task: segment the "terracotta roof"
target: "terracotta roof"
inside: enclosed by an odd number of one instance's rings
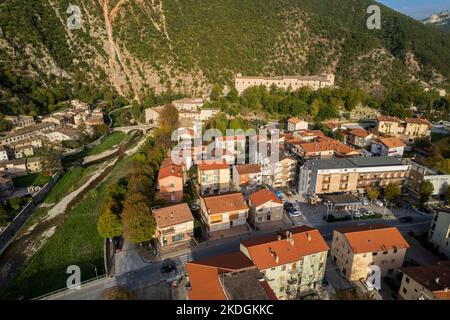
[[[237,172],[241,175],[256,173],[260,173],[261,172],[261,168],[260,165],[256,164],[243,164],[241,165],[236,165],[235,167]]]
[[[203,198],[207,211],[208,209],[208,214],[217,214],[236,211],[244,210],[248,210],[248,207],[241,193],[230,193],[232,194],[227,194],[216,196],[205,197]]]
[[[413,123],[417,124],[426,125],[431,127],[432,125],[427,119],[421,118],[406,118],[405,121],[407,123]]]
[[[254,206],[255,207],[257,207],[261,205],[271,201],[282,205],[282,201],[277,197],[275,193],[269,190],[265,189],[258,190],[260,191],[255,192],[250,195],[249,199]]]
[[[437,298],[441,300],[450,300],[450,260],[440,262],[436,265],[422,266],[407,267],[400,269],[403,273],[434,293]],[[447,287],[447,292],[444,291]]]
[[[326,135],[320,130],[316,130],[306,129],[304,130],[300,130],[295,133],[296,136],[304,137],[308,137],[317,136],[322,137]]]
[[[380,123],[380,121],[391,122],[400,122],[402,121],[398,118],[389,116],[378,116],[377,119]]]
[[[225,273],[235,271],[240,269],[252,267],[253,263],[243,254],[240,252],[236,252],[227,254],[210,258],[204,260],[194,261],[186,263],[186,269],[189,276],[189,281],[191,285],[191,289],[188,294],[190,300],[225,300],[226,298],[219,280],[219,275]]]
[[[297,117],[290,117],[292,118],[288,119],[288,123],[289,122],[296,124],[302,122],[303,122],[305,121]]]
[[[157,209],[152,212],[155,218],[157,224],[159,228],[164,228],[175,225],[191,221],[194,219],[190,209],[187,203],[184,203],[176,205]]]
[[[320,137],[317,142],[301,143],[299,147],[303,149],[306,155],[317,152],[329,151],[333,151],[340,154],[346,155],[352,153],[359,153],[359,151],[352,148],[336,140],[326,137]]]
[[[337,228],[334,231],[344,234],[354,254],[369,252],[373,252],[384,251],[394,249],[401,249],[410,247],[397,228],[384,224],[376,224],[372,225],[356,226]]]
[[[304,256],[325,251],[328,251],[329,247],[318,230],[304,225],[299,227],[291,228],[272,235],[259,237],[242,241],[241,244],[247,248],[251,259],[260,270],[264,270],[270,268],[300,261]],[[289,241],[286,236],[287,231],[291,231],[293,242]]]
[[[393,137],[389,138],[380,138],[378,139],[380,143],[381,143],[387,147],[390,148],[405,147],[406,145],[400,139]]]
[[[177,165],[173,164],[170,164],[163,167],[161,167],[158,173],[158,180],[160,180],[171,176],[174,177],[182,178],[183,176],[183,171],[182,166]]]
[[[359,128],[356,128],[352,130],[351,129],[350,134],[363,138],[365,138],[372,134],[363,129]]]
[[[216,162],[210,161],[213,163],[210,163],[203,161],[203,163],[198,164],[198,169],[201,171],[216,170],[225,169],[229,169],[230,166],[225,162],[220,162],[214,163]]]

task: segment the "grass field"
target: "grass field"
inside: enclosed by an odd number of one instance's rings
[[[42,173],[35,173],[24,176],[22,176],[13,178],[13,180],[15,188],[26,188],[29,186],[44,186],[51,178],[51,176],[47,176]]]
[[[65,287],[68,275],[66,273],[67,267],[71,265],[78,265],[81,270],[82,281],[90,279],[96,276],[95,267],[99,275],[104,274],[103,251],[103,239],[98,235],[96,227],[98,216],[102,208],[103,201],[107,194],[107,186],[122,177],[125,166],[131,158],[129,157],[120,161],[114,169],[110,177],[96,188],[90,191],[67,215],[63,224],[58,228],[53,236],[26,262],[17,278],[12,281],[10,285],[0,296],[3,297],[16,299],[20,297],[33,298]],[[65,186],[73,179],[73,175],[68,175],[64,182]]]
[[[87,154],[88,155],[94,155],[99,154],[112,148],[120,143],[126,139],[127,135],[126,133],[120,132],[114,132],[106,137],[101,143],[90,150]]]

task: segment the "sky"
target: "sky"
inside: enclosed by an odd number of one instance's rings
[[[376,0],[379,2],[397,11],[417,19],[423,19],[428,17],[435,13],[442,11],[450,10],[450,0]]]

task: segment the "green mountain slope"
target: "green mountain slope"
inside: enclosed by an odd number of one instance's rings
[[[68,0],[23,1],[19,0],[5,0],[0,5],[0,109],[13,106],[17,110],[38,112],[72,95],[97,98],[110,97],[117,93],[128,98],[142,98],[153,88],[158,92],[172,90],[197,95],[207,93],[213,83],[230,84],[236,72],[251,75],[285,75],[336,72],[338,84],[353,84],[375,91],[381,91],[392,81],[418,79],[443,88],[450,88],[450,34],[437,30],[382,6],[382,30],[370,30],[366,29],[366,8],[372,1],[330,0],[257,0],[104,0],[88,1],[74,0],[69,2],[80,6],[82,13],[82,30],[68,30],[66,25]]]

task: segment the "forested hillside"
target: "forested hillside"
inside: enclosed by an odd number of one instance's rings
[[[450,34],[425,25],[382,6],[382,30],[368,30],[366,26],[366,8],[372,1],[330,0],[257,0],[121,0],[69,1],[81,8],[82,30],[69,30],[66,25],[68,0],[45,0],[39,1],[5,0],[0,5],[0,112],[39,114],[54,110],[60,102],[72,97],[78,97],[89,102],[104,98],[110,105],[126,103],[124,98],[144,100],[151,91],[180,92],[192,95],[207,94],[213,84],[231,84],[234,74],[238,72],[249,75],[287,75],[335,72],[340,86],[357,86],[378,94],[391,90],[393,81],[402,82],[416,79],[437,87],[450,89]]]

